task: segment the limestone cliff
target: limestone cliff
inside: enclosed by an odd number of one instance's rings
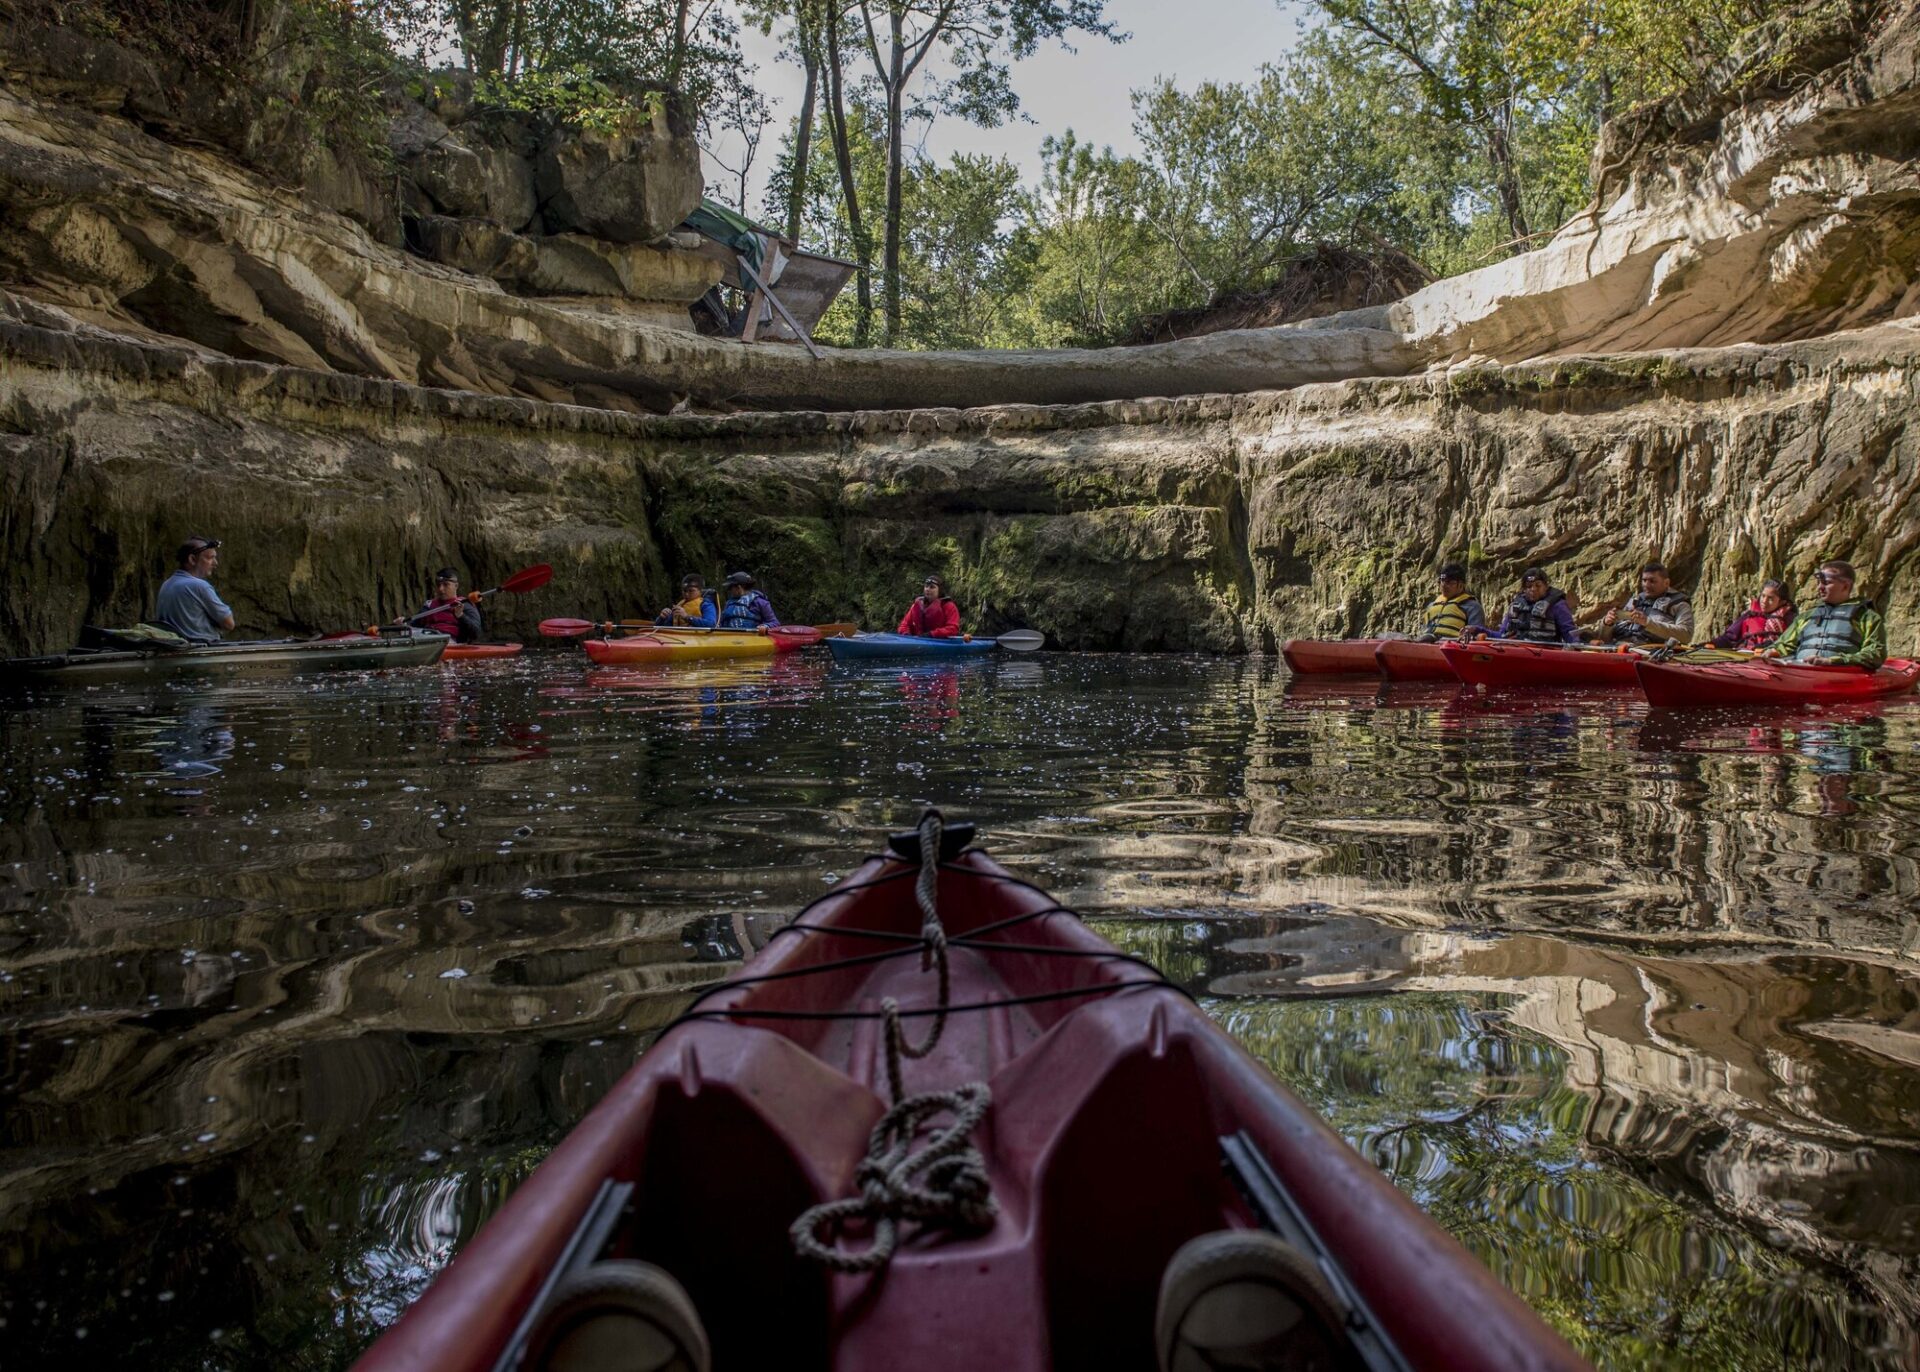
[[[557,565],[553,588],[505,610],[522,631],[540,614],[630,612],[663,602],[671,574],[752,566],[790,618],[891,619],[928,568],[943,570],[978,627],[1031,624],[1065,647],[1237,651],[1297,633],[1337,634],[1404,622],[1440,556],[1465,555],[1491,598],[1525,561],[1547,560],[1590,620],[1626,592],[1626,569],[1657,550],[1698,588],[1703,614],[1728,612],[1760,574],[1803,579],[1819,559],[1845,549],[1889,603],[1894,645],[1908,647],[1920,622],[1919,509],[1920,326],[1892,323],[1812,342],[1484,367],[1239,396],[964,410],[652,417],[441,390],[229,359],[56,326],[55,317],[16,300],[0,333],[0,554],[14,571],[0,597],[0,642],[9,652],[64,646],[83,622],[127,622],[147,608],[173,542],[194,529],[229,541],[222,582],[244,625],[261,633],[346,625],[401,609],[433,566],[453,558],[483,581],[537,558]]]
[[[1709,99],[1673,102],[1608,135],[1597,203],[1541,249],[1378,307],[1303,323],[1105,352],[827,355],[733,343],[653,326],[637,302],[697,296],[707,260],[642,241],[671,217],[642,195],[640,217],[617,222],[591,189],[648,146],[584,153],[534,185],[488,156],[455,109],[395,145],[420,195],[411,232],[439,241],[435,259],[209,149],[160,140],[136,117],[129,76],[0,62],[0,304],[0,550],[13,570],[0,597],[0,650],[64,647],[83,622],[126,622],[146,612],[170,547],[191,530],[229,540],[222,581],[248,630],[333,628],[397,612],[448,559],[485,581],[537,556],[561,569],[553,589],[510,614],[627,612],[658,605],[675,573],[753,566],[788,616],[889,622],[928,568],[946,572],[978,628],[1032,624],[1064,647],[1238,651],[1299,633],[1336,634],[1405,625],[1439,557],[1465,557],[1490,602],[1527,562],[1546,561],[1590,621],[1623,596],[1634,564],[1659,554],[1696,588],[1703,617],[1729,613],[1761,575],[1801,580],[1821,557],[1851,556],[1890,606],[1895,649],[1910,648],[1920,607],[1913,571],[1920,237],[1920,7],[1907,2],[1871,19],[1772,35],[1777,49]],[[532,204],[537,236],[506,227]]]
[[[819,362],[795,348],[745,346],[658,327],[660,309],[608,306],[624,298],[683,303],[707,288],[696,258],[633,243],[661,225],[611,220],[594,191],[603,181],[652,186],[617,169],[634,148],[536,162],[550,182],[572,167],[579,188],[539,201],[563,238],[521,238],[515,224],[539,189],[493,182],[517,164],[423,109],[394,135],[394,150],[423,194],[415,245],[441,261],[401,249],[373,211],[350,197],[343,215],[202,148],[162,142],[133,119],[135,78],[112,64],[90,82],[50,57],[0,63],[0,273],[14,288],[104,328],[178,339],[220,353],[454,388],[623,408],[886,408],[1084,401],[1263,389],[1350,377],[1396,375],[1471,356],[1506,361],[1579,352],[1778,341],[1914,314],[1920,303],[1920,8],[1905,0],[1856,19],[1846,6],[1793,16],[1759,38],[1752,58],[1716,75],[1712,93],[1640,113],[1605,142],[1597,202],[1540,249],[1431,286],[1397,303],[1276,328],[1239,330],[1137,349],[960,354],[831,353]]]

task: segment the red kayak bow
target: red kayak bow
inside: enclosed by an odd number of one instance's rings
[[[1353,674],[1377,675],[1380,669],[1375,654],[1383,639],[1329,640],[1292,639],[1282,645],[1281,654],[1291,671],[1299,675]]]
[[[1442,652],[1440,644],[1398,640],[1384,640],[1376,651],[1376,662],[1381,673],[1391,681],[1433,681],[1456,682],[1458,678]]]
[[[582,1326],[581,1301],[642,1261],[679,1282],[711,1341],[713,1367],[959,1372],[1153,1368],[1155,1294],[1176,1250],[1198,1235],[1269,1228],[1327,1274],[1355,1368],[1447,1372],[1572,1372],[1588,1365],[1512,1293],[1149,964],[1123,954],[1045,893],[963,845],[972,832],[922,828],[858,869],[779,933],[738,975],[701,995],[521,1186],[359,1363],[360,1372],[475,1372],[546,1364],[538,1351]],[[877,1228],[855,1218],[911,1168],[864,1166],[881,1138],[898,1150],[942,1149],[910,1181],[965,1206],[918,1208]],[[890,1023],[925,1056],[895,1054]],[[901,1144],[888,1121],[912,1119]]]

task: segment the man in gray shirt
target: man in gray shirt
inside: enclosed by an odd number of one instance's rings
[[[1658,644],[1668,642],[1683,646],[1690,642],[1695,628],[1694,610],[1686,593],[1673,587],[1668,569],[1658,562],[1647,562],[1640,571],[1640,590],[1619,609],[1606,611],[1596,642],[1603,643]]]
[[[218,643],[223,630],[233,630],[235,623],[231,609],[221,600],[209,581],[218,562],[220,541],[196,536],[182,544],[176,554],[178,569],[164,582],[157,595],[155,622],[196,643]]]

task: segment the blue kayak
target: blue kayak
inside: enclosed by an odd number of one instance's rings
[[[823,641],[837,662],[878,660],[971,658],[991,653],[998,647],[997,639],[976,637],[969,641],[956,638],[934,638],[888,633],[864,633],[849,637],[829,638]]]

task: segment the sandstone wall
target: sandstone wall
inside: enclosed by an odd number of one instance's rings
[[[1902,0],[1859,24],[1845,8],[1770,35],[1714,95],[1641,113],[1608,137],[1597,202],[1539,249],[1433,285],[1397,303],[1276,328],[1239,330],[1135,349],[973,353],[831,352],[817,360],[796,347],[746,345],[665,328],[711,281],[714,263],[651,243],[690,186],[670,128],[618,143],[540,144],[530,130],[482,132],[456,97],[396,122],[393,151],[414,190],[411,248],[402,249],[396,215],[365,199],[346,170],[300,189],[282,187],[213,150],[160,139],[135,75],[40,47],[0,69],[0,283],[84,322],[227,355],[434,386],[630,410],[844,409],[1061,403],[1262,390],[1347,378],[1403,375],[1456,361],[1784,341],[1920,312],[1920,6]]]
[[[83,622],[126,623],[147,610],[173,544],[192,531],[228,540],[222,583],[245,628],[262,634],[332,628],[398,612],[443,560],[484,582],[534,559],[556,564],[553,588],[500,610],[522,634],[542,614],[629,613],[662,603],[673,575],[751,566],[788,617],[890,621],[930,567],[948,573],[973,625],[1040,627],[1064,648],[1238,651],[1296,634],[1338,634],[1404,625],[1441,556],[1466,556],[1490,601],[1528,561],[1547,561],[1589,621],[1624,594],[1637,562],[1658,552],[1698,587],[1702,612],[1719,616],[1762,574],[1803,578],[1823,556],[1850,555],[1890,606],[1895,649],[1911,648],[1920,617],[1914,494],[1920,475],[1920,328],[1896,323],[1800,344],[1498,366],[1257,394],[1046,407],[653,418],[238,361],[66,327],[57,314],[15,298],[0,315],[0,553],[10,569],[0,601],[0,648],[12,653],[65,647]]]

